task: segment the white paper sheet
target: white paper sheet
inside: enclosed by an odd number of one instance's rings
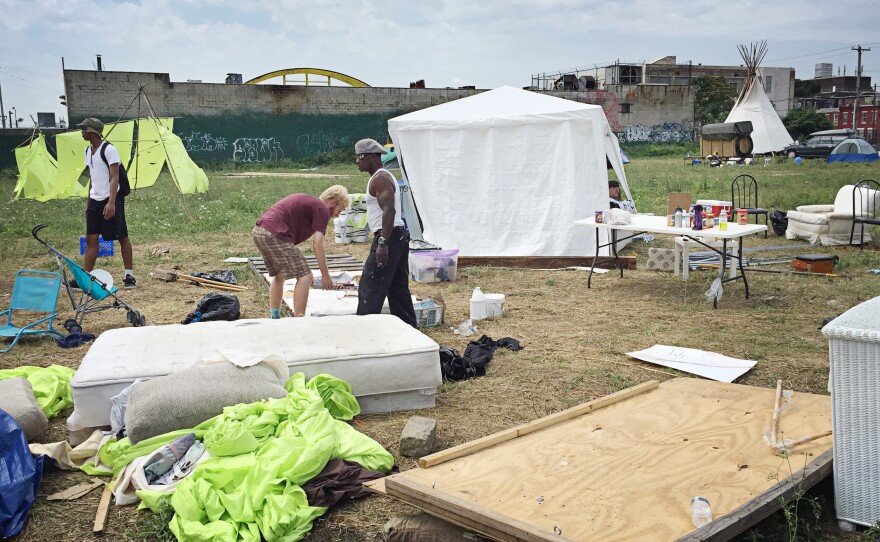
[[[756,361],[733,358],[721,354],[694,349],[663,345],[655,345],[647,349],[626,354],[630,356],[651,363],[675,369],[718,381],[730,383],[755,366]]]

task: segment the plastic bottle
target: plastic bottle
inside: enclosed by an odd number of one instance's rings
[[[719,229],[722,230],[727,230],[728,224],[728,216],[726,210],[722,209],[720,214],[719,221]]]
[[[695,527],[699,528],[711,522],[713,518],[709,502],[704,496],[695,496],[691,502],[692,522]]]
[[[470,320],[475,321],[486,318],[486,297],[479,287],[475,287],[470,302]]]

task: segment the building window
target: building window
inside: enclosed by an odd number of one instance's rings
[[[861,120],[861,124],[864,125],[867,123],[867,112],[865,111],[862,112]]]
[[[620,106],[620,113],[625,114],[631,113],[631,104],[627,103],[621,103]]]
[[[843,115],[843,124],[844,126],[848,124],[848,112],[844,112]]]
[[[834,126],[838,126],[839,124],[839,115],[838,113],[834,113],[833,116],[833,124]]]
[[[764,92],[768,94],[771,93],[772,85],[772,76],[767,76],[763,78],[764,80]]]

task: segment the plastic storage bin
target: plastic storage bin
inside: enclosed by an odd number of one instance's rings
[[[880,519],[880,427],[880,316],[880,297],[876,297],[850,309],[826,325],[821,331],[829,339],[830,385],[832,404],[833,455],[836,513],[842,528],[851,531],[855,524],[870,526]]]
[[[417,282],[428,283],[435,282],[452,281],[456,280],[458,251],[456,248],[451,250],[425,251],[411,252],[409,258],[409,267],[411,279]]]
[[[114,243],[112,240],[106,241],[99,235],[99,246],[98,257],[113,256],[114,254]],[[86,240],[85,236],[80,236],[80,255],[84,255],[86,250]]]

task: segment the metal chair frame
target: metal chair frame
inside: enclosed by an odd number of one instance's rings
[[[769,212],[765,209],[758,207],[758,185],[756,179],[752,176],[748,174],[742,174],[734,178],[731,184],[731,202],[735,213],[738,208],[746,209],[748,214],[755,216],[755,224],[758,224],[758,215],[764,215],[765,226],[769,225]],[[765,229],[765,238],[768,238],[768,231]]]
[[[853,208],[853,217],[849,244],[853,245],[855,227],[857,223],[860,224],[860,250],[864,249],[864,233],[866,224],[873,225],[880,225],[880,218],[877,214],[877,198],[880,198],[880,182],[870,179],[865,179],[854,184],[852,210]],[[871,201],[871,190],[875,191],[873,204],[873,208],[869,209]],[[856,204],[858,200],[860,213],[856,213]]]

